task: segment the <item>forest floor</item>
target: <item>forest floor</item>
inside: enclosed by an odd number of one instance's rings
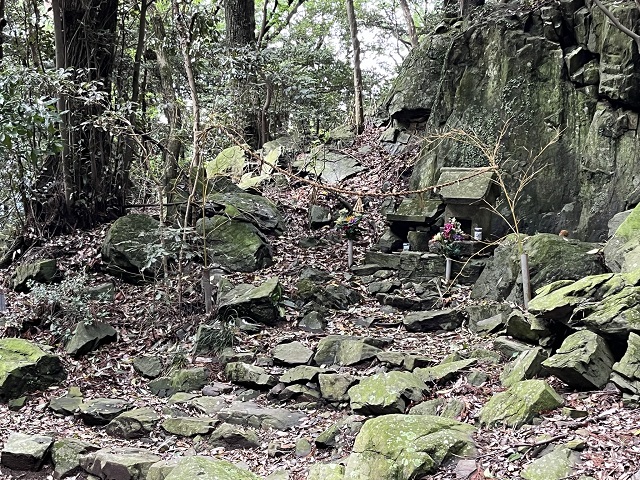
[[[352,438],[333,450],[315,448],[305,457],[296,457],[293,447],[301,437],[312,442],[324,429],[351,413],[347,404],[340,408],[327,406],[304,411],[306,418],[296,430],[262,432],[260,449],[230,450],[209,447],[206,442],[170,435],[158,427],[150,436],[139,440],[123,440],[108,436],[103,427],[88,427],[77,417],[56,415],[47,407],[50,399],[64,395],[70,386],[79,386],[85,398],[107,397],[124,399],[139,407],[151,407],[161,414],[167,400],[152,395],[145,380],[132,370],[132,358],[145,354],[156,354],[170,364],[179,356],[190,366],[206,366],[211,372],[211,381],[226,382],[219,364],[209,358],[191,356],[195,329],[205,320],[195,267],[185,273],[188,287],[180,305],[174,284],[130,285],[101,273],[100,247],[109,225],[92,230],[50,239],[28,253],[27,258],[56,257],[65,276],[87,274],[90,285],[112,280],[116,285],[115,300],[102,312],[119,333],[118,341],[76,360],[65,354],[58,336],[36,323],[20,335],[48,345],[61,356],[69,376],[63,384],[30,396],[22,410],[12,411],[0,404],[0,445],[13,432],[48,434],[58,438],[78,438],[106,448],[138,447],[167,458],[179,455],[209,455],[240,463],[262,477],[285,468],[293,480],[305,479],[309,466],[317,462],[339,461],[350,454]],[[586,418],[574,420],[562,415],[559,409],[543,416],[539,422],[519,428],[479,428],[474,436],[479,456],[467,466],[466,473],[451,466],[428,477],[433,479],[480,478],[517,479],[522,468],[548,444],[580,439],[586,444],[574,477],[589,475],[598,479],[640,479],[640,429],[640,410],[625,407],[616,388],[590,392],[573,392],[555,378],[548,379],[565,400],[565,406],[589,412]],[[452,332],[410,333],[401,326],[403,312],[380,306],[347,267],[346,242],[331,228],[311,232],[306,225],[312,187],[292,182],[287,188],[267,188],[264,194],[276,202],[288,221],[288,232],[274,241],[276,265],[256,273],[229,275],[233,282],[257,283],[277,275],[285,287],[285,295],[290,297],[301,271],[309,266],[328,270],[336,281],[360,290],[366,301],[345,311],[331,311],[326,333],[392,338],[389,350],[425,354],[438,361],[451,354],[476,348],[492,349],[492,338],[477,336],[464,327]],[[344,183],[345,187],[365,192],[379,189],[384,183],[400,190],[406,186],[415,149],[404,156],[390,157],[377,142],[380,131],[370,130],[349,150],[368,170]],[[464,377],[443,386],[435,386],[429,398],[444,397],[461,399],[465,407],[457,420],[477,425],[479,410],[495,392],[503,391],[499,378],[503,365],[484,363],[478,366],[489,378],[480,386],[471,386]],[[271,347],[286,338],[294,337],[313,349],[323,336],[297,329],[298,311],[288,306],[286,321],[276,327],[267,327],[258,335],[238,333],[235,349],[269,355]],[[365,206],[364,236],[355,244],[355,264],[362,263],[364,254],[385,226],[379,211],[380,199],[374,199]],[[31,295],[8,291],[5,335],[15,335],[17,320],[33,319],[35,308]],[[0,478],[53,479],[50,465],[39,472],[12,472],[0,466]],[[469,287],[457,287],[449,293],[447,300],[451,306],[469,303]],[[298,239],[309,235],[322,236],[327,244],[311,250],[298,247]],[[345,370],[362,376],[379,371],[380,365],[375,362]],[[336,207],[338,200],[319,191],[318,201]],[[277,445],[278,456],[269,456],[268,444]],[[274,405],[263,393],[255,402]],[[363,326],[362,318],[375,319],[369,327]],[[0,273],[4,281],[11,274],[11,269]],[[274,366],[272,373],[282,373]],[[233,398],[238,387],[228,397]]]

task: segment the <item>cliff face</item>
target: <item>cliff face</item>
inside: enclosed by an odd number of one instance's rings
[[[509,127],[503,140],[502,158],[510,160],[510,172],[527,167],[533,157],[548,145],[558,129],[562,132],[559,141],[549,146],[537,161],[537,166],[544,167],[527,189],[519,211],[525,232],[570,230],[576,238],[593,241],[606,239],[607,222],[611,216],[640,202],[640,143],[638,137],[638,114],[640,110],[640,55],[632,39],[612,26],[597,7],[588,0],[559,0],[526,11],[511,4],[488,6],[469,27],[442,27],[408,57],[385,104],[386,112],[393,122],[384,139],[399,138],[398,131],[404,130],[420,135],[455,128],[471,129],[492,145],[506,121]],[[426,148],[415,166],[412,183],[417,188],[434,184],[442,166],[486,166],[486,159],[475,149],[463,144],[444,141]],[[633,2],[607,2],[615,15],[626,25],[638,25],[640,14]]]

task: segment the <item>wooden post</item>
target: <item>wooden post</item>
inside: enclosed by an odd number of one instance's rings
[[[528,310],[528,305],[531,298],[531,290],[529,270],[528,259],[528,254],[523,253],[520,258],[523,288],[524,306],[525,311]]]
[[[353,263],[353,241],[354,240],[350,239],[348,241],[348,266],[350,269]]]

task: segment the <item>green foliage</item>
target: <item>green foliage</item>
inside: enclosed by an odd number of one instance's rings
[[[93,299],[88,289],[88,277],[84,273],[66,278],[57,284],[43,284],[30,282],[31,292],[31,301],[39,321],[49,327],[49,331],[57,338],[66,339],[72,334],[76,324],[82,322],[88,325],[95,321],[105,317],[109,314],[104,308],[104,304],[109,300],[106,294],[97,299]]]

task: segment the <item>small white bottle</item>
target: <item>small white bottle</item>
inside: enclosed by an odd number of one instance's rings
[[[474,240],[477,241],[482,241],[483,234],[482,232],[482,228],[480,227],[475,227],[474,230]]]

